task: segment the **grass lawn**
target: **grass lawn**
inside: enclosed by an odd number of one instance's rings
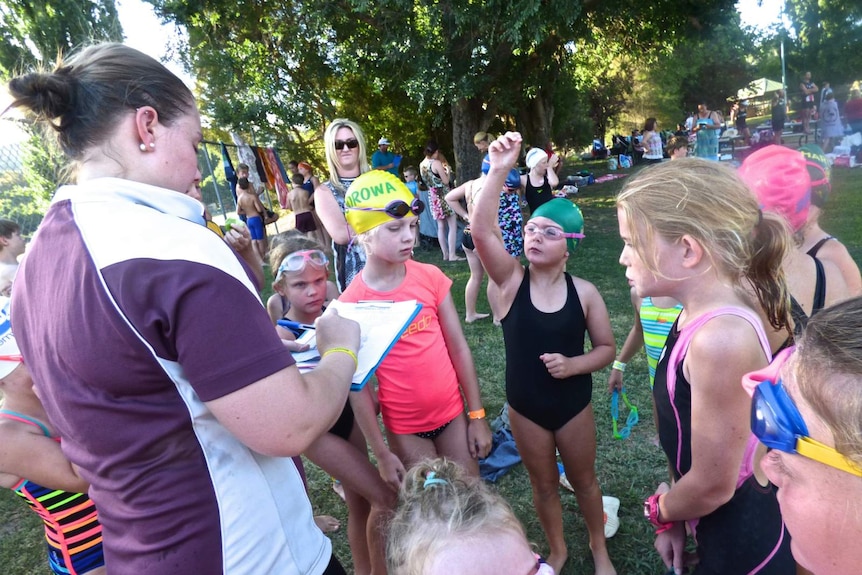
[[[644,575],[663,573],[664,569],[652,546],[654,532],[642,516],[642,501],[667,474],[663,454],[650,442],[656,432],[652,423],[646,361],[642,353],[629,363],[626,379],[629,398],[641,411],[640,421],[628,439],[621,441],[612,439],[609,396],[606,391],[607,369],[594,374],[593,404],[597,425],[598,446],[597,473],[603,492],[621,499],[619,532],[608,542],[610,555],[621,574]],[[587,236],[569,262],[569,272],[595,283],[608,307],[617,343],[621,345],[631,325],[633,315],[623,269],[618,262],[620,248],[613,198],[626,179],[581,188],[577,201],[585,215]],[[21,575],[47,573],[39,521],[13,493],[3,490],[0,494],[0,514],[4,519],[0,532],[0,572]],[[857,262],[862,260],[862,170],[836,169],[833,173],[833,193],[823,215],[823,227],[844,242]],[[501,409],[505,400],[504,381],[504,351],[501,331],[487,319],[464,327],[466,337],[474,356],[486,409],[490,417]],[[546,554],[547,548],[533,508],[529,482],[523,466],[519,465],[496,483],[500,493],[508,500],[527,529],[529,538],[537,544],[538,552]],[[351,565],[346,535],[346,507],[332,490],[330,479],[311,464],[307,463],[312,503],[316,513],[333,515],[342,521],[342,529],[332,535],[335,553],[345,566]],[[585,527],[572,494],[561,489],[566,534],[570,556],[563,575],[593,574]],[[454,281],[452,292],[457,308],[463,311],[463,289],[469,274],[466,262],[442,264],[442,268]],[[416,252],[418,260],[437,264],[441,255],[437,247]],[[586,165],[598,175],[604,172],[603,162]],[[483,293],[478,310],[489,311]]]

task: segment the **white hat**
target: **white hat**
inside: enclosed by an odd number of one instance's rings
[[[15,338],[12,332],[10,317],[10,299],[5,297],[0,297],[0,356],[19,356],[20,352]],[[12,372],[21,362],[17,360],[0,360],[0,379],[4,378]]]
[[[543,158],[547,160],[547,153],[543,150],[539,148],[533,148],[527,153],[526,157],[525,162],[528,168],[531,169],[538,165]]]
[[[388,146],[390,145],[390,141],[385,137],[381,137],[378,142],[378,146],[384,145]]]

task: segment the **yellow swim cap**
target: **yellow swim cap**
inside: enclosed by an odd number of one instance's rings
[[[356,234],[361,234],[391,220],[421,213],[423,206],[397,176],[382,170],[374,170],[365,173],[356,178],[346,192],[345,199],[346,219]]]

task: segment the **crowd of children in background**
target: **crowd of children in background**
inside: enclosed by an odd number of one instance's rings
[[[45,522],[51,569],[60,573],[123,573],[180,570],[344,574],[327,541],[312,525],[300,452],[340,482],[348,509],[348,540],[356,574],[561,573],[568,557],[559,492],[558,455],[580,506],[597,575],[616,574],[606,543],[592,403],[593,373],[612,365],[608,388],[620,391],[626,364],[642,344],[647,348],[658,438],[672,476],[644,501],[644,516],[656,529],[655,549],[673,573],[796,574],[797,563],[818,573],[852,574],[862,560],[855,539],[862,527],[861,347],[862,275],[845,248],[817,225],[829,188],[828,161],[816,146],[800,152],[772,145],[750,156],[739,169],[686,156],[687,141],[671,138],[665,163],[656,120],[646,120],[641,151],[650,165],[627,181],[616,200],[623,264],[636,317],[618,356],[606,305],[595,284],[566,272],[585,233],[584,216],[572,201],[555,193],[559,157],[537,146],[526,152],[527,174],[514,169],[524,148],[520,134],[476,135],[483,175],[450,191],[450,170],[436,143],[428,142],[421,168],[406,167],[403,182],[395,175],[401,160],[382,137],[369,168],[363,131],[352,120],[335,119],[324,132],[329,179],[321,183],[305,162],[297,162],[286,204],[295,214],[295,229],[265,240],[266,209],[248,183],[248,165],[239,165],[237,207],[247,224],[206,233],[192,144],[200,139],[199,119],[188,89],[158,63],[125,46],[107,44],[84,51],[78,68],[62,69],[98,86],[106,111],[118,124],[85,139],[74,126],[60,136],[81,164],[81,181],[60,191],[15,284],[13,306],[0,299],[1,484],[25,498]],[[427,208],[434,213],[443,260],[456,262],[457,214],[470,224],[463,243],[471,271],[465,320],[475,322],[478,285],[487,272],[491,310],[502,327],[509,420],[528,478],[549,556],[537,557],[508,504],[479,481],[479,462],[493,447],[476,370],[450,290],[452,281],[438,266],[414,261],[420,217]],[[376,369],[376,383],[347,393],[361,340],[358,326],[326,307],[336,298],[343,302],[416,300],[419,311]],[[21,77],[12,82],[15,105],[51,121],[59,114],[41,94],[45,83]],[[690,129],[699,134],[696,155],[713,158],[721,117],[702,103]],[[15,269],[24,247],[17,224],[0,219],[0,265]],[[163,89],[132,106],[114,94],[144,72],[165,81]],[[305,352],[304,336],[315,331],[321,363],[302,376],[287,351]],[[189,512],[157,503],[162,494],[177,490],[194,499]],[[204,304],[232,310],[232,333],[220,335],[221,316],[199,313]],[[274,292],[263,310],[258,299],[266,254]],[[116,142],[119,178],[102,155],[109,139]],[[113,436],[91,426],[98,415],[113,420]],[[57,323],[39,320],[48,301],[56,303]],[[210,363],[228,345],[235,352],[214,372]],[[75,354],[113,349],[109,362]],[[165,179],[153,171],[147,162],[172,164]],[[148,231],[157,224],[173,233],[157,241]],[[521,188],[527,189],[528,220],[522,222]],[[128,209],[123,223],[98,217]],[[119,256],[110,240],[122,236],[127,253]],[[696,548],[695,561],[684,552],[690,535]],[[79,274],[85,295],[68,289]],[[119,77],[89,77],[90,68]],[[150,275],[162,291],[148,292]]]

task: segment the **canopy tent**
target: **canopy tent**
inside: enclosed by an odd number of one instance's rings
[[[759,98],[783,88],[782,83],[778,81],[774,81],[767,78],[759,78],[751,82],[744,88],[737,91],[737,99]]]

